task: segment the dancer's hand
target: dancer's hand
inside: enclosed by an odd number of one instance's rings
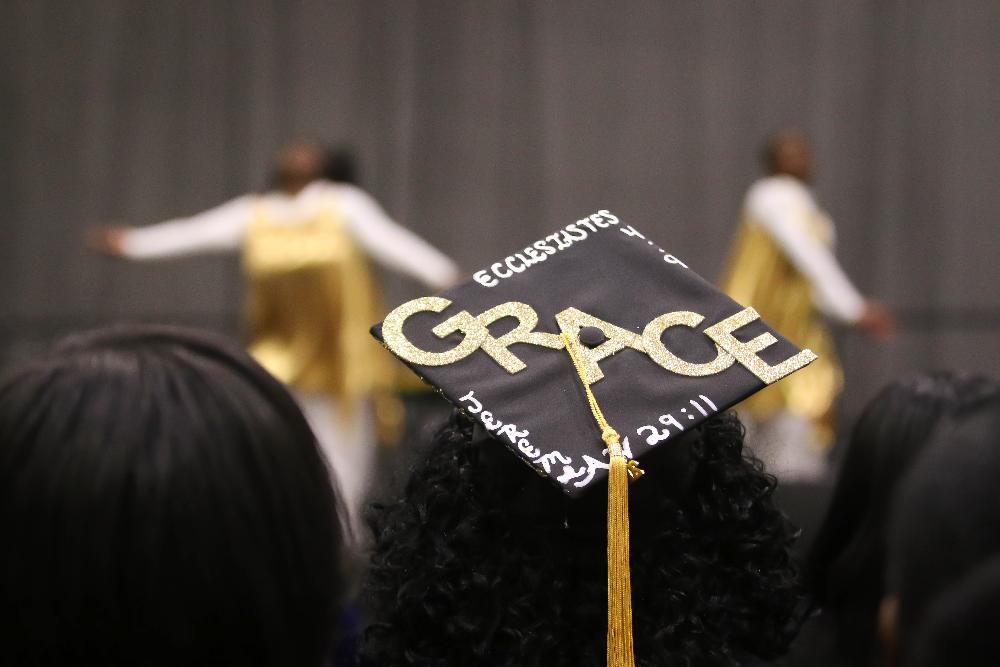
[[[101,227],[88,229],[85,235],[86,245],[96,251],[109,255],[119,257],[124,256],[124,236],[129,228],[122,226],[112,226],[108,227]]]
[[[862,314],[856,323],[858,327],[866,332],[869,336],[878,341],[885,341],[894,337],[897,326],[896,321],[890,310],[878,302],[868,301]]]

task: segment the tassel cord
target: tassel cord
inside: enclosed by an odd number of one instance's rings
[[[607,444],[609,457],[608,502],[608,540],[607,544],[608,594],[607,667],[634,667],[629,550],[629,521],[628,486],[631,473],[642,474],[635,466],[626,460],[620,442],[619,434],[607,422],[591,390],[582,369],[574,341],[566,333],[562,333],[562,338],[577,374],[583,385],[591,412],[602,432],[602,440]]]

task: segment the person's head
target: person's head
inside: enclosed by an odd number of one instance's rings
[[[811,148],[805,135],[799,128],[785,128],[775,133],[768,138],[763,149],[763,162],[768,174],[773,175],[788,175],[808,183],[812,178],[813,167],[813,160]]]
[[[814,603],[830,613],[836,626],[838,652],[860,665],[876,653],[876,615],[884,589],[883,574],[891,499],[899,481],[924,448],[938,423],[999,391],[997,384],[985,377],[940,372],[920,375],[890,383],[869,403],[853,428],[829,508],[809,556],[807,572]]]
[[[1000,477],[1000,398],[994,397],[978,407],[950,420],[938,428],[931,443],[902,481],[893,502],[887,572],[886,600],[882,620],[883,640],[899,661],[906,666],[911,648],[918,637],[918,629],[933,601],[951,586],[964,578],[988,559],[1000,555],[1000,505],[997,501],[997,481]]]
[[[0,628],[5,664],[16,665],[325,665],[328,658],[343,590],[342,561],[344,546],[340,502],[313,434],[289,393],[242,351],[214,336],[167,327],[127,326],[76,335],[61,342],[48,354],[11,371],[0,383],[0,594],[8,613]]]
[[[284,147],[275,156],[273,169],[272,186],[284,192],[291,194],[297,193],[310,183],[327,176],[328,158],[327,151],[321,146],[299,140]]]
[[[356,154],[349,148],[345,147],[329,148],[325,152],[325,158],[323,178],[333,182],[357,185],[360,178]]]
[[[362,641],[362,665],[436,665],[453,664],[547,666],[604,664],[607,603],[607,486],[571,500],[458,413],[436,439],[425,460],[414,470],[402,499],[373,511],[374,552],[365,594],[373,619]],[[796,633],[801,599],[796,570],[788,554],[795,532],[770,500],[775,482],[744,449],[742,426],[733,414],[718,414],[641,460],[647,474],[630,487],[631,555],[634,638],[636,665],[734,664],[751,656],[771,657],[782,652]]]
[[[996,632],[1000,624],[1000,554],[985,562],[956,584],[950,587],[930,604],[915,633],[908,663],[911,667],[995,667],[1000,661],[1000,633]]]

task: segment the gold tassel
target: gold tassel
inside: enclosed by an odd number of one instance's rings
[[[634,667],[629,551],[629,530],[628,467],[616,434],[612,429],[614,444],[605,439],[609,446],[610,463],[608,493],[608,539],[607,554],[608,576],[608,614],[607,667]]]
[[[610,465],[608,485],[608,541],[607,545],[608,595],[607,667],[634,667],[629,550],[629,513],[628,490],[629,480],[638,478],[643,473],[633,461],[627,461],[622,450],[618,433],[607,423],[595,399],[580,365],[574,342],[563,332],[562,338],[578,375],[583,384],[592,413],[602,431],[602,439],[608,447]]]

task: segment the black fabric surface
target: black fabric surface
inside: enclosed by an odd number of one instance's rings
[[[440,294],[453,302],[442,313],[422,312],[409,317],[402,331],[415,346],[434,353],[449,350],[463,339],[459,333],[442,340],[430,331],[439,323],[464,309],[474,316],[505,302],[516,301],[530,305],[540,317],[535,331],[560,332],[554,316],[570,306],[640,335],[649,321],[672,311],[693,311],[706,317],[696,329],[680,326],[669,328],[661,338],[666,347],[685,361],[700,363],[712,360],[718,351],[703,329],[744,309],[690,269],[663,259],[668,252],[651,239],[624,233],[627,220],[604,228],[489,288],[471,280]],[[509,349],[528,366],[512,375],[480,349],[452,364],[442,366],[408,365],[454,404],[481,421],[484,413],[529,434],[523,438],[545,455],[557,451],[563,458],[550,457],[548,473],[538,457],[533,462],[507,436],[495,435],[517,455],[574,497],[599,484],[607,475],[606,469],[596,469],[588,484],[580,485],[586,476],[566,478],[567,467],[577,472],[586,466],[584,455],[606,462],[599,428],[587,405],[585,393],[567,352],[529,344],[515,344]],[[716,375],[689,378],[666,370],[643,353],[627,347],[598,363],[605,376],[591,387],[606,418],[639,460],[652,449],[670,447],[670,440],[716,411],[726,409],[765,385],[738,362]],[[778,340],[759,355],[773,365],[796,354],[800,350],[758,320],[736,332],[739,340],[748,340],[769,330]],[[658,434],[667,428],[669,436],[656,444],[646,444],[651,432],[642,426],[654,426]],[[483,410],[477,414],[468,409],[478,404],[460,399],[471,391]],[[513,328],[497,321],[494,337]],[[381,325],[373,327],[373,334],[382,341]],[[659,417],[670,414],[676,423],[664,423]],[[692,399],[705,409],[706,416],[691,403]]]

